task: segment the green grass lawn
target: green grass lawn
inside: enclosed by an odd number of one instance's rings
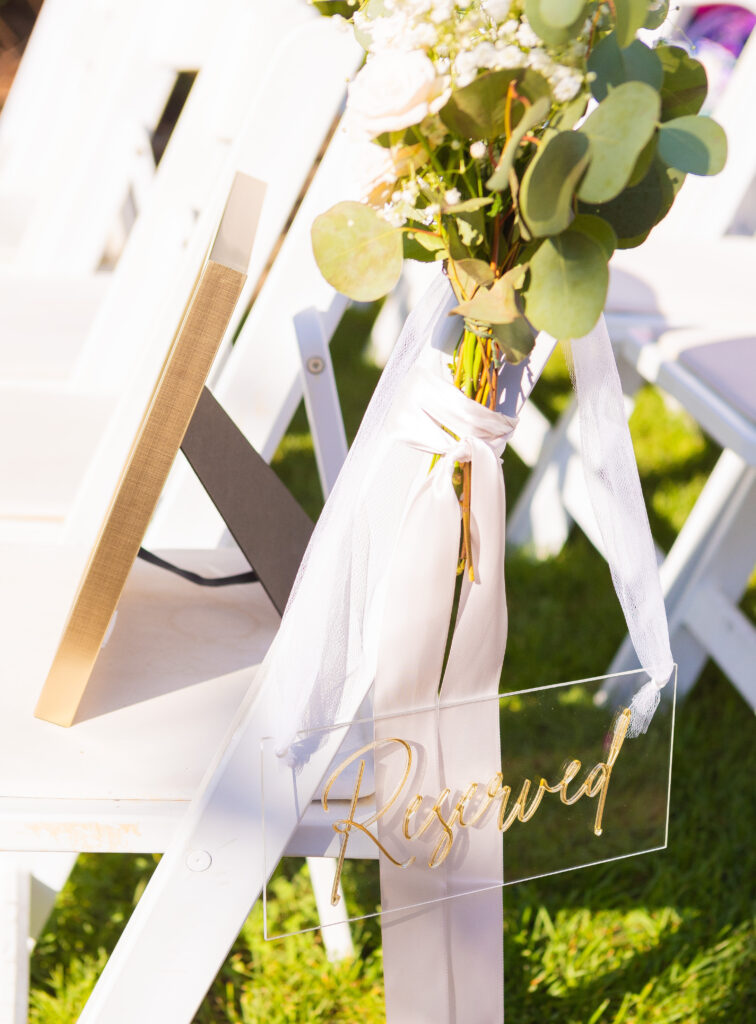
[[[677,713],[669,850],[504,889],[507,1024],[711,1024],[756,1022],[752,885],[756,867],[752,831],[752,775],[748,762],[754,738],[753,715],[711,663]],[[262,908],[256,905],[197,1016],[198,1023],[375,1022],[384,1020],[380,932],[376,917],[353,926],[357,959],[335,966],[328,963],[317,931],[269,944],[262,940]],[[510,556],[507,578],[511,634],[502,679],[507,690],[601,673],[623,637],[624,625],[605,564],[578,530],[558,557],[539,564],[520,554]],[[70,1024],[76,1016],[158,861],[149,856],[82,855],[46,926],[32,958],[31,1023]],[[631,423],[652,529],[662,546],[671,544],[716,459],[717,451],[684,415],[669,410],[656,391],[641,392]],[[352,438],[379,373],[363,359],[363,344],[370,313],[356,310],[344,320],[333,349],[348,435]],[[301,408],[275,459],[275,467],[313,517],[321,503],[306,419]],[[276,874],[270,911],[275,925],[303,928],[317,920],[305,867]],[[344,881],[348,904],[356,914],[373,912],[379,896],[370,864],[347,863]],[[535,399],[553,416],[569,401],[569,382],[563,362],[553,358]],[[527,474],[515,456],[506,454],[505,469],[510,505]],[[743,607],[756,620],[756,587],[750,588]]]

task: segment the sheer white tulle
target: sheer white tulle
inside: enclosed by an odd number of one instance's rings
[[[597,519],[613,581],[639,662],[652,678],[636,694],[631,705],[632,717],[628,733],[629,738],[645,732],[660,700],[659,691],[668,681],[673,669],[667,621],[655,553],[627,422],[619,376],[604,318],[602,317],[589,335],[574,342],[571,347],[573,376],[578,403],[583,467],[591,503]]]
[[[446,316],[456,302],[446,278],[439,274],[407,320],[370,403],[357,436],[316,527],[301,566],[277,636],[261,669],[266,686],[273,685],[278,695],[277,752],[295,766],[304,763],[318,743],[317,735],[301,734],[353,719],[374,678],[388,569],[411,488],[419,473],[428,472],[428,455],[405,444],[397,433],[385,429],[392,407],[406,399],[401,385],[424,350],[433,372],[440,372],[459,329],[458,319]],[[640,662],[651,675],[654,700],[672,670],[666,619],[653,548],[625,417],[619,380],[603,318],[590,335],[572,344],[589,490],[605,541],[613,579]],[[642,705],[633,708],[633,735],[646,730],[650,705],[645,694]]]

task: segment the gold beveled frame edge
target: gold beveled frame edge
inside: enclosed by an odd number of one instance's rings
[[[246,280],[246,270],[258,224],[266,184],[246,175],[236,174],[220,223],[195,283],[152,392],[84,570],[53,661],[34,712],[38,718],[66,727],[72,724],[141,541],[192,416],[208,374]]]

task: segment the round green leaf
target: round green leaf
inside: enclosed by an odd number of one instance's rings
[[[613,89],[588,118],[579,130],[590,139],[590,161],[577,193],[585,201],[603,203],[617,196],[627,184],[639,155],[652,136],[658,119],[660,103],[659,95],[651,86],[640,82],[628,82]]]
[[[665,122],[660,128],[658,147],[659,156],[668,165],[686,173],[692,173],[698,175],[713,175],[719,173],[725,165],[727,154],[727,138],[721,126],[711,118],[697,115],[688,115]]]
[[[588,333],[595,324],[604,307],[608,286],[608,269],[606,257],[600,245],[586,235],[571,229],[558,236],[545,240],[533,257],[530,264],[530,279],[525,297],[525,314],[535,327],[561,340],[579,338]]]
[[[508,87],[513,80],[518,83],[518,90],[532,102],[543,96],[550,96],[550,88],[545,78],[533,70],[519,68],[484,72],[465,87],[454,91],[446,104],[440,112],[441,119],[448,128],[464,138],[492,140],[505,133],[506,124],[506,103]],[[517,123],[524,113],[525,105],[517,101],[512,104],[511,116],[513,123]]]
[[[655,157],[644,179],[637,185],[626,189],[612,201],[604,204],[580,204],[580,211],[597,215],[608,221],[618,237],[618,248],[625,248],[627,240],[646,234],[668,213],[685,176],[665,166],[659,158]]]
[[[661,26],[666,19],[668,15],[670,5],[669,0],[652,0],[649,6],[645,21],[643,27],[650,30],[653,30]]]
[[[614,0],[616,13],[616,24],[615,29],[620,47],[624,48],[630,45],[634,38],[637,31],[643,26],[647,16],[648,0]]]
[[[631,249],[640,246],[648,237],[650,233],[650,230],[630,238],[619,239],[618,242],[617,248],[622,249]]]
[[[422,230],[416,232],[410,231],[402,233],[403,259],[412,259],[419,262],[433,262],[448,256],[443,240],[435,235],[428,235]]]
[[[539,8],[541,17],[551,26],[557,29],[565,29],[579,18],[583,9],[583,0],[540,0]]]
[[[631,187],[640,183],[646,175],[657,152],[657,143],[656,132],[654,134],[638,156],[628,183]]]
[[[659,46],[656,51],[663,69],[663,79],[660,91],[662,100],[661,121],[667,121],[681,116],[698,114],[706,97],[708,85],[706,72],[702,64],[688,55],[686,51],[678,46]]]
[[[545,0],[525,0],[524,11],[535,33],[548,45],[560,45],[576,37],[579,33],[585,19],[585,5],[581,5],[579,15],[568,25],[558,25],[551,22],[544,12],[544,6],[548,6],[549,10],[554,10],[559,5],[553,2],[549,3]],[[564,0],[566,6],[572,7],[572,3]]]
[[[316,218],[311,231],[313,251],[318,266],[326,280],[338,291],[357,301],[372,301],[388,293],[398,281],[402,267],[402,232],[382,219],[372,207],[356,202],[341,202]]]
[[[639,40],[634,40],[626,49],[620,49],[615,32],[611,33],[599,42],[592,51],[587,62],[588,70],[594,73],[595,77],[591,84],[591,91],[595,98],[600,101],[606,97],[610,89],[630,81],[639,81],[644,82],[657,90],[661,87],[663,79],[662,63],[656,53]]]
[[[564,131],[551,136],[547,142],[541,144],[537,154],[528,166],[522,181],[519,196],[520,212],[531,234],[536,237],[556,235],[568,227],[573,217],[572,200],[579,181],[588,163],[589,155],[589,141],[585,136],[573,131]]]
[[[524,317],[521,316],[509,323],[493,325],[492,332],[506,360],[511,363],[518,364],[531,352],[534,345],[535,335],[532,327]]]
[[[570,230],[579,232],[591,238],[600,245],[608,262],[617,246],[618,239],[614,230],[608,221],[601,217],[593,214],[580,213],[575,218],[570,226]]]

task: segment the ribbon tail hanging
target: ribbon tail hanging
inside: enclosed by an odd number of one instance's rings
[[[651,678],[635,696],[631,705],[632,718],[627,736],[632,737],[645,732],[659,703],[659,692],[669,679],[673,668],[666,614],[656,558],[625,411],[621,383],[603,315],[589,335],[572,342],[572,362],[579,414],[583,466],[590,499],[599,527],[614,586],[624,614],[631,639],[641,665]]]

